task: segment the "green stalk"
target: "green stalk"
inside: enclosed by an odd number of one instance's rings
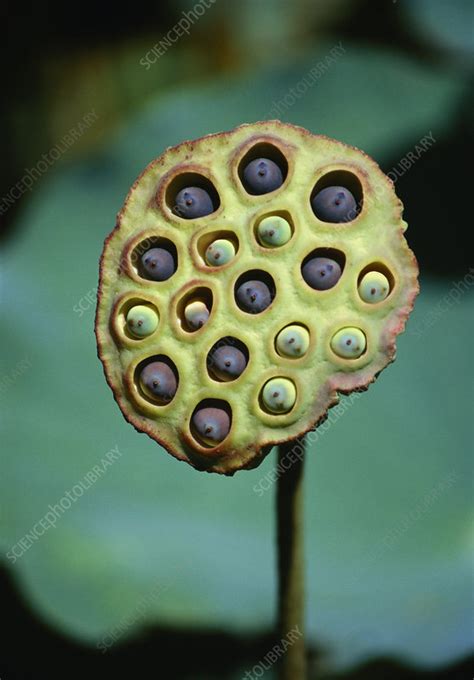
[[[280,474],[277,484],[277,534],[278,556],[278,633],[280,641],[292,641],[280,661],[280,680],[306,680],[306,664],[304,630],[304,567],[303,534],[303,500],[304,438],[300,438],[278,446],[278,461]]]

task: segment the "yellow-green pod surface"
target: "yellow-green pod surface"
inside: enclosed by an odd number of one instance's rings
[[[416,259],[405,241],[401,204],[390,181],[373,160],[359,150],[292,125],[273,121],[244,125],[229,132],[211,135],[168,149],[145,169],[133,186],[118,217],[117,225],[106,241],[101,261],[96,330],[100,357],[108,380],[125,418],[139,430],[147,433],[176,457],[202,470],[228,474],[258,465],[273,445],[296,437],[314,428],[342,393],[365,388],[395,356],[395,337],[402,331],[418,291]],[[327,186],[346,186],[358,205],[348,222],[332,223],[320,221],[312,208],[312,197]],[[139,372],[150,361],[165,361],[177,376],[178,388],[170,403],[156,403],[140,387]],[[216,446],[204,446],[194,435],[191,420],[198,405],[225,409],[230,417],[230,433]],[[249,355],[244,373],[231,382],[217,379],[206,361],[212,346],[236,343]],[[243,168],[256,157],[272,159],[281,169],[284,184],[267,194],[249,194],[243,182]],[[302,263],[313,257],[334,258],[343,270],[337,283],[327,290],[315,290],[302,278]],[[204,188],[213,199],[214,213],[185,220],[176,209],[177,193],[190,185]],[[236,303],[235,290],[244,281],[263,280],[272,292],[272,301],[261,313],[249,314]],[[177,270],[164,281],[147,279],[140,264],[142,255],[151,248],[164,248],[173,254]],[[274,378],[287,379],[295,387],[295,400],[287,412],[273,412],[262,401],[262,388]],[[309,335],[309,346],[300,358],[279,353],[276,340],[283,328],[302,325]],[[280,247],[264,247],[258,234],[262,219],[273,216],[283,218],[291,227],[291,237]],[[127,312],[138,304],[156,310],[157,329],[139,338],[127,329]],[[367,343],[360,357],[342,356],[333,339],[340,330],[359,328]],[[374,304],[362,298],[358,288],[368,272],[380,272],[390,284],[389,294]],[[209,245],[221,239],[232,242],[235,255],[220,266],[210,266],[205,256]],[[205,322],[192,329],[184,312],[195,302],[210,314]]]

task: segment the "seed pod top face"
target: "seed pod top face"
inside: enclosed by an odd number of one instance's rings
[[[228,474],[258,465],[272,446],[312,430],[338,400],[338,394],[365,389],[395,356],[395,338],[403,329],[418,290],[416,261],[403,236],[402,204],[393,191],[393,184],[370,158],[357,149],[291,125],[270,120],[174,146],[149,165],[133,186],[102,253],[96,325],[98,348],[108,382],[126,419],[165,447],[171,454],[199,469]],[[339,223],[320,219],[314,209],[315,197],[328,187],[344,187],[353,197],[357,207]],[[243,351],[247,362],[244,370],[232,380],[220,380],[209,364],[209,352],[232,341]],[[269,159],[280,168],[282,184],[262,195],[248,191],[244,170],[259,157]],[[213,211],[190,219],[175,208],[177,198],[186,187],[199,187],[209,196]],[[313,287],[304,278],[305,265],[316,257],[337,263],[341,272],[329,288]],[[155,399],[143,386],[146,365],[159,363],[174,380],[166,400]],[[143,271],[142,256],[157,247],[170,253],[173,265],[169,278],[154,280]],[[259,288],[270,290],[270,303],[257,313],[250,313],[236,296],[243,282],[261,282]],[[270,216],[282,217],[291,227],[286,241],[277,247],[268,247],[259,237],[259,225]],[[148,335],[136,336],[127,325],[128,311],[141,304],[156,311],[157,328]],[[287,326],[305,329],[305,352],[299,353],[279,351],[277,337]],[[197,413],[221,414],[227,424],[216,438],[201,436],[196,425]],[[222,239],[233,244],[235,253],[223,266],[210,266],[206,254],[209,245]],[[291,385],[291,397],[283,410],[272,408],[265,385]],[[191,326],[184,311],[196,308],[207,310],[205,323]],[[367,282],[386,280],[384,296],[366,294]],[[346,342],[364,338],[355,351]]]

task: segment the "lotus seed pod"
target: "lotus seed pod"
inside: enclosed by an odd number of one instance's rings
[[[360,357],[366,350],[366,338],[364,334],[360,329],[351,327],[341,329],[335,333],[331,340],[331,347],[335,353],[340,357],[350,359],[355,359]]]
[[[359,284],[358,290],[361,298],[368,303],[376,303],[386,299],[390,291],[390,285],[386,276],[380,272],[376,271],[370,271],[365,274]]]
[[[159,319],[157,314],[151,307],[144,305],[134,305],[128,312],[126,318],[127,327],[131,334],[139,338],[145,337],[151,335],[157,328]]]
[[[292,233],[290,223],[282,217],[278,215],[274,215],[263,219],[258,226],[258,239],[263,246],[270,247],[279,247],[285,245],[291,238]]]
[[[276,341],[276,347],[279,354],[286,357],[297,358],[303,357],[307,352],[309,348],[310,340],[309,332],[303,326],[297,325],[290,325],[283,329],[278,335]]]
[[[262,399],[264,406],[273,413],[278,414],[283,414],[289,412],[293,407],[296,400],[296,388],[292,381],[285,378],[275,378],[268,381],[263,388]]]
[[[108,382],[126,419],[176,457],[201,470],[225,474],[257,466],[274,445],[292,440],[315,428],[342,394],[364,390],[395,357],[397,335],[402,332],[418,291],[418,267],[405,239],[401,205],[393,185],[373,160],[357,149],[295,126],[266,120],[171,147],[147,167],[133,185],[118,218],[116,227],[105,243],[101,264],[96,324],[98,347]],[[152,299],[161,316],[155,331],[134,343],[129,333],[119,333],[124,299]],[[158,282],[137,268],[138,244],[167,244],[175,249],[173,276]],[[163,359],[179,385],[171,402],[159,398],[140,378],[141,367],[154,362]],[[220,344],[245,349],[245,368],[235,380],[215,376],[209,357]],[[303,266],[317,256],[335,260],[343,272],[336,284],[323,290],[313,289],[304,278]],[[240,247],[230,266],[202,266],[211,233]],[[263,220],[283,215],[292,233],[287,247],[268,246],[260,239]],[[378,304],[366,304],[366,277],[379,267],[374,263],[383,263],[382,273],[389,283],[389,295]],[[254,160],[267,162],[262,177],[255,162],[253,179],[278,177],[276,191],[269,182],[261,194],[245,182],[245,170]],[[331,220],[318,218],[320,187],[333,188]],[[207,197],[192,193],[185,217],[173,210],[179,192],[202,187]],[[355,205],[350,221],[340,221],[339,186],[345,193],[344,216],[348,204]],[[284,410],[275,410],[277,402],[269,386],[276,379],[284,395]],[[287,348],[300,342],[305,352],[301,361]],[[218,409],[217,413],[201,413],[206,409]],[[195,209],[200,219],[188,217]],[[295,343],[284,342],[293,334]]]
[[[194,301],[185,306],[184,315],[187,323],[191,329],[196,330],[200,329],[208,320],[210,313],[205,303],[201,301]]]
[[[207,264],[211,266],[221,266],[226,264],[234,258],[235,254],[235,247],[233,243],[226,239],[217,239],[210,244],[206,250],[205,257]]]

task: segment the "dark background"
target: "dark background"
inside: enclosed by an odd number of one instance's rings
[[[195,25],[190,35],[173,47],[184,54],[154,80],[135,74],[131,84],[124,62],[157,43],[180,18],[182,10],[190,10],[194,6],[167,1],[143,5],[143,11],[124,16],[105,7],[83,8],[72,21],[67,6],[46,14],[41,7],[22,8],[8,2],[4,3],[2,22],[9,27],[1,46],[4,64],[14,55],[13,66],[4,71],[4,91],[8,93],[8,106],[2,110],[2,126],[5,132],[1,173],[2,186],[8,187],[52,145],[77,121],[81,101],[94,101],[98,93],[103,105],[99,126],[71,151],[78,154],[87,153],[106,139],[118,125],[154,95],[163,91],[162,80],[168,88],[184,87],[218,76],[246,71],[255,59],[259,66],[275,62],[282,56],[271,52],[261,56],[258,37],[249,44],[244,39],[241,26],[235,24],[236,3],[224,0],[205,26]],[[421,159],[408,175],[399,179],[398,190],[411,220],[422,226],[410,238],[423,270],[446,276],[467,271],[469,264],[463,197],[470,194],[470,174],[465,172],[473,146],[472,44],[461,35],[456,42],[456,32],[472,31],[471,18],[465,19],[464,8],[470,3],[444,3],[437,0],[432,3],[435,20],[450,19],[443,27],[447,35],[435,39],[395,2],[372,3],[362,0],[334,4],[334,8],[305,15],[310,3],[300,0],[287,8],[287,13],[294,14],[293,47],[308,47],[327,37],[347,42],[393,49],[422,63],[450,67],[454,77],[462,75],[471,85],[451,116],[450,130],[429,154]],[[16,213],[22,208],[19,201],[3,220],[6,231],[14,229]],[[447,261],[441,240],[448,227],[450,232],[450,253]],[[271,15],[281,3],[264,0],[260,4]],[[400,160],[396,155],[384,164],[387,170]],[[241,10],[251,14],[252,10],[244,3]],[[438,17],[436,5],[446,8]],[[446,39],[452,33],[452,44]]]

